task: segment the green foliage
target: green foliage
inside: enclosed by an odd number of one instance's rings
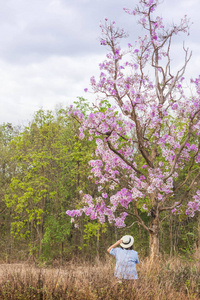
[[[77,97],[78,100],[76,101],[74,101],[74,103],[77,109],[81,111],[84,115],[87,115],[90,111],[91,113],[93,109],[90,106],[87,100],[82,97]]]
[[[64,242],[66,237],[69,233],[71,226],[70,221],[66,216],[65,211],[75,202],[78,204],[80,200],[80,190],[87,190],[92,183],[87,180],[89,173],[88,162],[91,158],[91,154],[93,150],[93,144],[86,141],[81,141],[78,136],[79,132],[78,125],[73,119],[71,119],[61,110],[56,117],[49,111],[38,110],[35,114],[33,121],[17,136],[9,142],[10,149],[13,149],[11,160],[15,165],[15,171],[12,177],[4,199],[7,208],[10,209],[12,218],[10,232],[15,239],[23,239],[28,241],[30,249],[30,253],[34,253],[38,251],[39,256],[43,251],[46,258],[51,251],[51,245],[56,245]],[[80,104],[87,109],[88,106],[84,100],[80,100]]]
[[[66,217],[64,213],[59,214],[61,215],[56,216],[52,216],[52,215],[47,217],[46,220],[44,228],[44,235],[42,241],[42,250],[43,248],[42,254],[43,252],[41,259],[48,260],[57,255],[58,257],[63,248],[60,245],[64,242],[66,238],[70,233],[71,225],[66,221]]]
[[[85,227],[84,232],[83,238],[87,241],[88,241],[93,237],[97,237],[98,241],[99,240],[100,232],[101,229],[101,233],[106,233],[107,231],[107,226],[108,228],[107,224],[102,224],[99,222],[89,222],[83,226]]]

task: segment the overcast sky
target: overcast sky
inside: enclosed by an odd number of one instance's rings
[[[99,39],[100,34],[99,23],[106,17],[115,21],[121,27],[125,28],[130,34],[127,43],[136,40],[140,29],[136,24],[135,18],[124,13],[123,7],[134,8],[138,1],[134,0],[0,0],[0,123],[10,122],[16,125],[23,124],[32,119],[34,112],[41,108],[53,110],[57,104],[65,106],[73,103],[77,96],[89,97],[83,92],[84,88],[89,86],[90,76],[98,74],[98,64],[105,58],[105,48],[100,46]],[[175,60],[179,64],[181,48],[180,42],[184,40],[193,53],[187,72],[188,78],[200,75],[200,0],[164,0],[160,6],[159,11],[168,24],[172,22],[178,23],[179,19],[186,14],[190,17],[193,24],[191,28],[189,37],[183,35],[178,38],[174,50]]]

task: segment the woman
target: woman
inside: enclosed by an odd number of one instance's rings
[[[128,280],[136,279],[138,278],[137,274],[136,265],[137,264],[139,263],[138,254],[137,252],[133,250],[134,237],[133,239],[133,237],[129,235],[125,235],[118,241],[107,249],[108,253],[109,253],[114,256],[115,256],[116,260],[115,272],[115,276],[120,279],[130,279]],[[122,247],[121,248],[116,246],[120,245]]]

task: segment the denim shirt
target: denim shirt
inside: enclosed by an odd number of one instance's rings
[[[137,264],[139,263],[138,254],[136,251],[132,250],[128,250],[120,248],[112,248],[110,252],[111,256],[112,254],[116,259],[115,275],[117,278],[124,279],[138,279],[136,267],[136,262]]]

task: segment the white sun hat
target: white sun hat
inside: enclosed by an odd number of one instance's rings
[[[126,235],[121,238],[122,242],[120,245],[122,248],[128,248],[132,246],[134,242],[134,238],[133,237],[129,235]]]

